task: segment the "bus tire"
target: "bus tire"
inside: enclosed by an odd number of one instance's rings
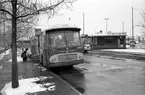
[[[70,65],[66,66],[66,68],[72,69],[73,67],[73,65]]]
[[[88,50],[84,50],[84,53],[88,53]]]

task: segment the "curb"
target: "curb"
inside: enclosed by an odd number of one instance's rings
[[[68,86],[74,91],[77,93],[79,94],[77,95],[85,95],[81,93],[72,86],[62,79],[60,77],[49,70],[48,71],[57,78]]]

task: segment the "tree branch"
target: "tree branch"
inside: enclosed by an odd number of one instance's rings
[[[13,1],[9,0],[5,1],[7,0],[3,1],[0,1],[1,4],[7,3],[11,3]]]
[[[0,9],[1,12],[3,12],[7,13],[12,16],[12,14],[8,11],[4,9]]]
[[[44,12],[49,10],[53,10],[56,7],[61,4],[61,3],[65,1],[63,0],[56,4],[48,7],[40,8],[40,9],[36,10],[35,11],[33,10],[34,12],[29,13],[24,15],[18,16],[17,18],[23,18],[23,17],[31,16],[31,15],[36,15],[39,14],[39,12]],[[28,9],[32,10],[31,8]],[[34,8],[37,9],[37,8]],[[36,7],[36,6],[35,7]]]

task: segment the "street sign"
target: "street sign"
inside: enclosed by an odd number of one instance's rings
[[[35,29],[35,34],[36,36],[40,36],[41,34],[41,28],[37,28],[39,29]]]

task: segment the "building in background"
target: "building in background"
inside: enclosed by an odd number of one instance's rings
[[[125,49],[126,47],[126,33],[111,33],[107,34],[95,34],[88,36],[91,37],[91,41],[89,41],[91,45],[91,49],[93,50],[100,49]]]

